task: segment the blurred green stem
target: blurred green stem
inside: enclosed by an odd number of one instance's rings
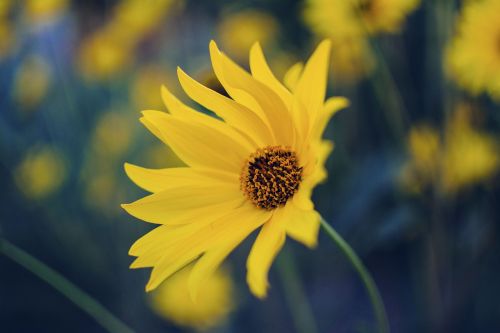
[[[328,235],[340,249],[349,260],[359,275],[368,293],[375,315],[378,325],[378,329],[379,333],[386,333],[390,332],[389,325],[384,305],[376,284],[368,271],[355,252],[345,240],[321,217],[321,225]]]
[[[89,315],[98,323],[110,333],[134,333],[134,331],[127,326],[104,307],[97,301],[60,274],[39,260],[15,245],[0,237],[0,252],[13,261],[26,269],[61,293],[78,307]]]
[[[311,308],[305,292],[302,286],[294,259],[293,253],[291,248],[287,247],[282,252],[278,258],[277,263],[277,267],[279,275],[285,290],[284,295],[289,306],[293,322],[297,332],[302,333],[317,333],[317,328]]]

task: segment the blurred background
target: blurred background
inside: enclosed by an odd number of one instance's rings
[[[224,93],[209,65],[208,44],[212,38],[241,65],[247,68],[249,47],[259,40],[277,77],[282,78],[290,66],[307,58],[321,39],[330,38],[333,42],[329,94],[349,97],[352,106],[335,116],[325,135],[337,144],[328,161],[329,180],[315,190],[314,200],[319,211],[356,250],[372,273],[384,299],[393,332],[500,332],[500,181],[500,0],[267,0],[243,1],[111,0],[104,1],[34,0],[18,1],[0,0],[0,238],[11,242],[59,273],[110,311],[135,332],[375,332],[374,318],[367,294],[356,273],[335,246],[321,232],[318,248],[312,251],[290,240],[270,272],[271,292],[264,302],[252,297],[245,283],[245,260],[254,235],[245,241],[212,279],[196,304],[190,301],[180,273],[152,293],[143,292],[149,270],[128,270],[132,258],[127,255],[130,245],[152,227],[127,215],[118,205],[140,198],[144,193],[131,183],[122,169],[125,161],[152,168],[182,165],[175,155],[155,138],[138,122],[141,109],[163,109],[159,91],[162,83],[187,102],[174,76],[177,65],[207,86]],[[104,327],[47,283],[6,256],[0,255],[0,332],[108,332]]]

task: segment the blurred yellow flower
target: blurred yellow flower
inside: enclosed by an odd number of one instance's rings
[[[253,44],[258,41],[264,46],[268,45],[276,39],[279,31],[279,26],[277,21],[272,15],[265,12],[250,9],[231,14],[226,14],[218,26],[217,30],[221,45],[225,48],[230,55],[241,60],[246,59],[248,51]]]
[[[303,12],[304,20],[313,32],[321,38],[331,38],[333,53],[332,52],[333,75],[336,80],[345,83],[353,83],[369,75],[375,67],[375,60],[368,40],[370,36],[382,33],[396,33],[400,31],[406,17],[419,6],[420,0],[307,0]]]
[[[15,32],[12,28],[10,22],[4,18],[0,18],[0,60],[8,55],[14,44],[15,40]]]
[[[106,31],[101,31],[84,39],[80,47],[78,62],[79,67],[82,72],[87,78],[100,80],[109,78],[128,67],[132,61],[132,46],[128,41],[124,42],[120,39],[116,38],[113,34]]]
[[[458,22],[457,30],[455,35],[449,43],[446,54],[446,68],[449,75],[458,85],[475,95],[485,92],[489,94],[500,102],[500,21],[499,17],[500,9],[500,1],[496,0],[484,0],[465,4]]]
[[[24,13],[29,21],[42,22],[46,21],[51,19],[66,9],[68,4],[68,0],[26,0],[23,2],[24,6]]]
[[[218,119],[197,112],[180,101],[163,86],[162,96],[169,113],[157,111],[144,111],[141,120],[148,129],[171,148],[188,166],[179,168],[147,169],[126,163],[125,169],[129,177],[138,185],[152,194],[122,207],[130,214],[142,220],[160,225],[132,244],[129,254],[136,257],[130,268],[154,267],[145,290],[151,291],[185,265],[195,262],[187,282],[192,296],[204,287],[204,282],[233,250],[253,231],[260,229],[247,260],[247,282],[252,293],[261,299],[267,295],[269,269],[288,236],[310,247],[316,246],[320,220],[311,198],[313,189],[328,176],[324,163],[333,148],[333,143],[322,139],[323,132],[330,118],[339,110],[347,106],[349,101],[337,96],[325,100],[330,43],[325,41],[321,43],[305,65],[288,78],[289,90],[276,78],[267,64],[260,45],[256,42],[250,51],[250,73],[239,66],[218,49],[217,45],[212,41],[209,48],[214,71],[231,98],[226,97],[200,84],[180,69],[178,74],[181,85],[189,97],[216,114]]]
[[[145,65],[138,69],[132,82],[130,90],[131,98],[137,109],[158,109],[163,107],[163,104],[160,93],[160,88],[162,84],[166,84],[169,86],[175,86],[172,77],[175,77],[164,69],[164,68],[157,65]]]
[[[304,15],[306,21],[314,32],[323,37],[339,38],[350,37],[357,37],[382,33],[394,33],[399,32],[406,17],[419,6],[420,0],[307,0]]]
[[[38,106],[46,95],[50,87],[52,79],[52,70],[50,66],[41,56],[33,55],[24,60],[20,67],[17,70],[15,77],[13,91],[12,89],[13,98],[22,109],[32,109]]]
[[[63,183],[66,177],[66,167],[64,155],[56,148],[48,146],[44,146],[34,148],[28,151],[22,162],[17,166],[14,172],[15,181],[19,189],[28,197],[34,199],[41,199],[49,196],[57,191]]]
[[[0,3],[0,20],[6,18],[9,14],[10,11],[12,7],[12,0],[1,0]]]
[[[343,38],[342,40],[338,39],[334,39],[332,45],[332,57],[331,66],[333,78],[335,82],[339,81],[345,83],[354,83],[367,76],[373,71],[376,65],[374,57],[370,46],[365,38]]]
[[[206,280],[196,299],[192,298],[189,292],[188,280],[192,267],[188,266],[172,276],[160,285],[151,295],[151,304],[153,309],[157,314],[179,326],[187,327],[202,331],[209,329],[220,324],[224,321],[235,306],[234,297],[235,292],[233,283],[229,271],[224,268],[220,268]]]
[[[101,80],[110,78],[115,75],[127,69],[134,59],[134,53],[139,42],[160,25],[165,16],[166,16],[174,3],[178,5],[183,3],[170,0],[157,0],[144,2],[140,0],[123,0],[118,3],[114,9],[112,17],[103,28],[88,36],[83,40],[80,48],[78,60],[80,70],[89,79]]]
[[[160,24],[173,5],[182,5],[183,1],[175,0],[155,0],[145,2],[141,0],[121,0],[115,8],[113,18],[109,23],[109,28],[116,31],[117,34],[121,33],[121,38],[132,40],[132,41],[140,39],[153,30]]]
[[[450,121],[445,134],[445,147],[442,159],[442,169],[441,173],[443,190],[446,192],[453,192],[473,184],[481,182],[489,178],[499,170],[500,164],[500,143],[498,139],[488,134],[479,131],[472,127],[471,122],[471,109],[465,106],[461,106]]]
[[[479,131],[471,126],[471,111],[468,107],[461,105],[457,110],[446,126],[443,139],[436,130],[426,126],[415,127],[410,132],[408,143],[410,154],[410,162],[403,167],[403,182],[409,189],[419,192],[430,184],[435,184],[442,193],[451,194],[469,186],[484,181],[496,173],[500,167],[500,145],[499,140],[490,135]]]
[[[111,158],[120,156],[126,152],[131,142],[134,127],[130,118],[123,114],[123,112],[113,111],[108,111],[102,114],[97,122],[92,140],[92,150],[109,160]]]

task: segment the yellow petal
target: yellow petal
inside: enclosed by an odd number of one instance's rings
[[[285,74],[283,80],[285,85],[290,91],[295,92],[298,82],[302,72],[304,66],[302,62],[298,62],[289,68],[287,72]]]
[[[290,204],[285,217],[286,229],[287,235],[299,242],[311,248],[315,247],[317,244],[318,233],[320,224],[320,215],[314,210],[304,210],[294,206],[293,204]]]
[[[196,300],[199,289],[203,284],[203,282],[207,281],[210,277],[217,269],[221,265],[224,260],[234,249],[237,246],[242,242],[247,235],[242,236],[244,237],[233,240],[208,251],[196,262],[190,273],[188,284],[190,295],[193,300]]]
[[[144,117],[140,119],[152,132],[156,134],[189,166],[205,168],[213,168],[219,170],[223,170],[239,174],[243,164],[246,159],[255,149],[245,140],[240,137],[233,136],[229,131],[220,132],[212,127],[205,126],[175,117],[163,112],[155,111],[143,111]]]
[[[216,181],[231,183],[239,183],[239,176],[233,173],[223,172],[212,169],[200,169],[183,167],[177,168],[151,169],[141,167],[126,163],[124,164],[125,170],[129,178],[140,187],[150,192],[157,192],[185,185],[195,185],[206,180],[209,177]]]
[[[325,129],[328,124],[329,120],[339,111],[349,106],[349,100],[343,97],[331,97],[326,100],[323,109],[316,120],[316,123],[312,131],[313,136],[313,140],[320,139],[323,135]]]
[[[167,249],[164,250],[164,255],[160,261],[156,264],[151,274],[146,290],[151,290],[155,288],[165,279],[190,262],[198,257],[203,253],[214,248],[222,242],[232,239],[244,238],[268,220],[272,213],[268,211],[257,209],[250,203],[247,203],[241,207],[233,210],[218,220],[204,226],[195,232],[183,238],[179,239]]]
[[[268,65],[260,45],[257,41],[252,47],[250,51],[250,66],[251,72],[254,78],[265,84],[270,88],[276,93],[277,93],[282,100],[290,107],[292,102],[292,95],[274,75]]]
[[[326,92],[328,68],[328,64],[331,44],[329,40],[323,40],[317,48],[306,64],[297,84],[296,90],[295,92],[305,107],[308,114],[309,118],[314,120],[319,112],[322,110]]]
[[[206,108],[212,111],[232,126],[241,132],[246,134],[255,141],[258,146],[263,146],[272,144],[273,140],[269,128],[258,115],[244,106],[237,103],[233,100],[226,97],[200,84],[189,76],[178,67],[178,75],[181,85],[188,96],[192,99]]]
[[[129,204],[121,205],[128,213],[137,218],[147,222],[159,224],[173,224],[188,223],[202,213],[206,213],[219,208],[237,207],[245,199],[237,184],[229,184],[220,182],[208,181],[201,182],[203,183],[186,185],[163,191],[152,194]]]
[[[264,115],[264,118],[270,126],[278,144],[289,146],[293,145],[295,137],[295,130],[291,115],[286,105],[276,93],[264,84],[256,80],[248,73],[217,49],[217,46],[212,41],[210,48],[212,63],[217,76],[223,77],[223,79],[218,78],[231,96],[238,102],[246,106],[259,114]]]
[[[273,216],[270,221],[263,226],[253,245],[247,261],[247,282],[252,293],[259,298],[264,298],[267,294],[268,284],[268,272],[274,259],[284,244],[286,236],[285,231],[285,221],[283,218],[286,207],[275,210]]]

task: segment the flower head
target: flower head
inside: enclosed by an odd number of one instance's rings
[[[143,111],[142,123],[154,134],[168,145],[188,166],[155,170],[126,164],[126,172],[134,182],[153,194],[132,203],[123,205],[125,210],[139,219],[161,225],[137,241],[130,249],[130,254],[137,257],[130,267],[154,267],[145,290],[153,290],[164,280],[189,263],[195,261],[189,280],[190,291],[195,294],[203,280],[213,272],[234,248],[256,229],[260,229],[247,261],[247,282],[252,292],[259,297],[266,296],[268,287],[267,274],[287,235],[311,247],[316,245],[320,218],[310,198],[313,188],[326,177],[324,163],[333,146],[331,142],[321,139],[326,124],[334,113],[348,104],[346,99],[337,97],[325,100],[330,42],[324,41],[318,47],[305,66],[295,65],[287,77],[287,88],[272,74],[258,43],[250,51],[250,73],[241,68],[220,51],[214,41],[210,43],[210,54],[215,74],[231,98],[226,97],[200,84],[180,69],[178,74],[181,85],[189,97],[217,115],[220,120],[196,111],[175,98],[166,87],[162,87],[162,96],[169,113],[157,111]]]
[[[446,60],[447,69],[450,76],[460,86],[475,95],[483,92],[487,92],[496,99],[500,99],[500,21],[497,14],[500,13],[500,2],[496,0],[486,0],[484,1],[470,2],[466,4],[462,14],[458,22],[457,32],[447,47]]]

